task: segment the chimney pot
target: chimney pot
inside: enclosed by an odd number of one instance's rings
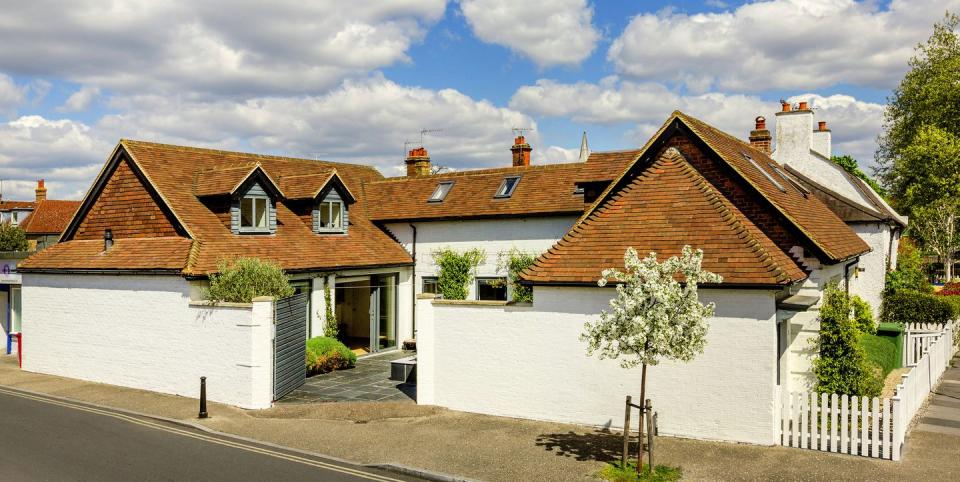
[[[786,102],[783,102],[781,103],[782,107],[782,112],[790,112],[792,108],[790,103]]]
[[[35,192],[36,203],[47,199],[47,190],[45,187],[45,183],[43,179],[39,179],[37,182],[37,186]]]
[[[513,160],[513,167],[530,166],[530,156],[532,148],[525,140],[524,136],[520,135],[515,138],[515,143],[511,148]]]
[[[761,116],[759,116],[755,118],[755,129],[758,130],[765,130],[766,128],[765,121],[765,117]]]
[[[818,121],[818,130],[822,132],[827,130],[827,122],[825,121]]]
[[[804,101],[800,102],[799,103],[798,110],[808,110],[808,102]]]
[[[431,173],[431,162],[428,152],[424,147],[420,146],[410,150],[405,161],[407,176],[413,177],[416,176],[429,176]]]
[[[750,133],[749,142],[755,148],[767,154],[770,154],[772,145],[772,138],[769,130],[766,129],[766,119],[762,116],[755,117],[755,129]]]

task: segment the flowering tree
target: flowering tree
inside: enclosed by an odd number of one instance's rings
[[[654,251],[641,260],[634,248],[627,248],[624,257],[625,271],[612,268],[604,270],[597,285],[604,286],[610,281],[618,283],[616,296],[610,303],[611,311],[602,311],[599,322],[587,322],[581,340],[588,342],[588,355],[596,353],[602,359],[618,359],[623,368],[642,366],[641,403],[645,402],[646,374],[647,365],[656,365],[662,360],[691,361],[704,350],[708,326],[706,319],[714,314],[714,303],[703,304],[698,301],[698,283],[721,283],[721,276],[702,269],[703,251],[685,246],[680,257],[672,257],[659,263]],[[642,442],[636,468],[640,469],[643,451]],[[641,437],[643,430],[643,417],[639,417]]]

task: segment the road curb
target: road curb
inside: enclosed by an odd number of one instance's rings
[[[195,429],[211,434],[244,442],[257,444],[272,448],[308,456],[322,458],[345,464],[391,472],[401,475],[413,476],[436,482],[473,482],[469,479],[393,463],[365,464],[337,457],[295,448],[216,430],[201,424],[179,419],[175,419],[97,403],[4,385],[0,385],[0,387],[9,390],[65,402],[73,403],[116,412],[128,415],[146,418]]]

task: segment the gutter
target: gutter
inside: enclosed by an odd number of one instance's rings
[[[45,274],[79,274],[104,275],[183,275],[182,269],[177,268],[171,269],[67,269],[45,268],[18,268],[18,273]]]

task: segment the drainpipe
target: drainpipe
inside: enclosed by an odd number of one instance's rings
[[[409,224],[412,231],[412,247],[411,245],[412,258],[414,263],[411,275],[411,290],[412,312],[412,333],[416,339],[416,305],[417,301],[416,288],[416,273],[417,253],[416,249],[417,235],[417,227],[412,223]]]
[[[899,234],[900,230],[895,225],[891,224],[891,233],[889,241],[888,251],[888,255],[886,261],[886,271],[891,271],[892,265],[892,259],[895,254],[893,252],[894,238]]]
[[[858,257],[857,260],[853,261],[849,263],[844,266],[845,291],[848,296],[850,292],[850,268],[858,263],[859,259]]]

